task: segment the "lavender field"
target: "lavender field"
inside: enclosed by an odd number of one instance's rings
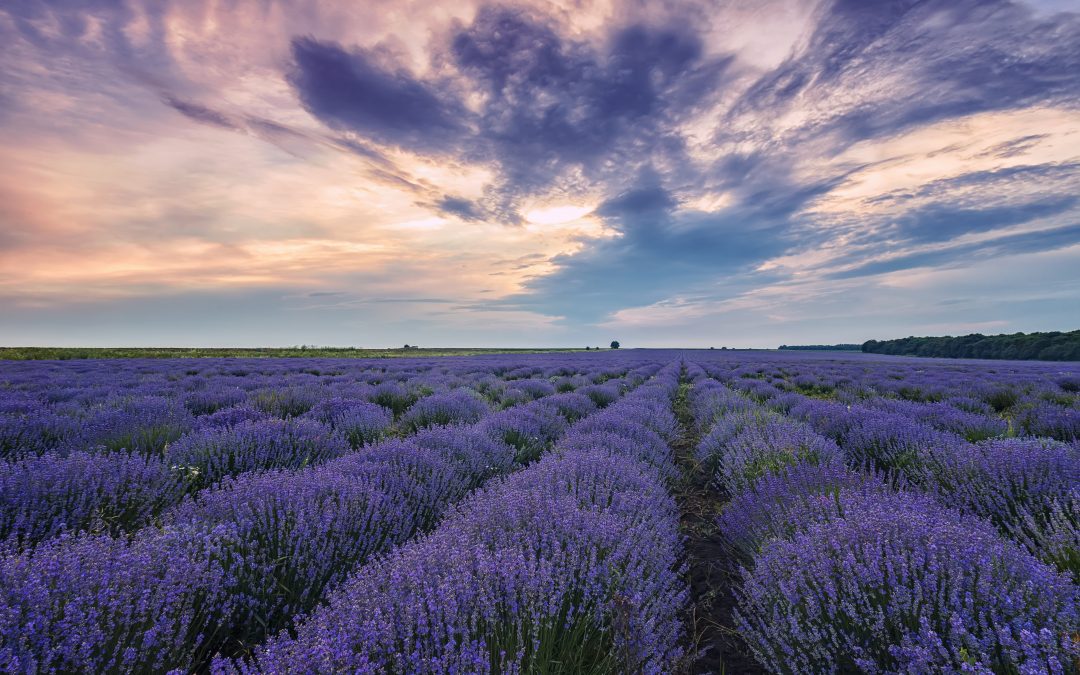
[[[858,354],[626,350],[620,351],[403,359],[194,359],[12,362],[0,365],[0,671],[16,673],[693,673],[697,672],[844,673],[1078,673],[1080,662],[1080,364],[934,360]]]

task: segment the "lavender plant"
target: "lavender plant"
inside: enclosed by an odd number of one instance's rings
[[[166,455],[167,463],[185,474],[193,489],[208,486],[226,476],[234,476],[249,471],[277,468],[297,468],[322,462],[342,455],[349,451],[349,445],[326,426],[312,420],[298,418],[287,420],[274,420],[243,422],[232,427],[204,429],[190,433],[168,447]]]
[[[1061,563],[1063,568],[1077,574],[1075,538],[1080,529],[1080,514],[1072,507],[1080,496],[1080,449],[1063,443],[1043,438],[1017,438],[989,441],[967,446],[947,446],[935,448],[928,452],[915,480],[932,493],[939,502],[986,519],[1027,547],[1033,555]],[[1070,534],[1074,541],[1072,554],[1067,553]]]
[[[117,533],[134,530],[149,523],[153,517],[182,498],[187,488],[181,474],[158,459],[126,453],[92,454],[77,452],[65,457],[54,453],[0,464],[0,540],[14,541],[17,545],[31,545],[60,533],[85,531]]]
[[[471,392],[459,390],[443,394],[435,394],[421,399],[416,403],[402,416],[400,424],[403,429],[414,431],[421,428],[437,425],[476,423],[491,410],[483,399]]]
[[[1077,588],[1070,580],[1004,540],[989,525],[940,506],[927,497],[907,493],[863,495],[845,490],[837,496],[837,516],[810,523],[791,537],[771,540],[744,573],[739,593],[738,627],[757,659],[773,673],[828,672],[1068,672],[1080,655],[1074,636],[1079,619]]]

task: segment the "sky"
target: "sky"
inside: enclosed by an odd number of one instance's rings
[[[619,340],[625,347],[769,347],[928,335],[1080,329],[1080,0],[794,0],[683,2],[600,0],[512,3],[397,0],[18,0],[0,9],[0,346],[397,346],[585,346]]]

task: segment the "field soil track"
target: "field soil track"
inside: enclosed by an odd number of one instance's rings
[[[673,407],[680,426],[679,439],[672,445],[681,475],[675,497],[680,509],[680,528],[685,537],[685,552],[691,601],[684,620],[689,636],[691,655],[684,667],[685,672],[695,674],[756,675],[766,673],[752,656],[734,629],[735,589],[738,579],[738,565],[727,552],[716,522],[722,507],[729,499],[723,489],[712,483],[711,477],[695,458],[695,449],[700,439],[689,406],[688,396],[691,385],[684,382]]]

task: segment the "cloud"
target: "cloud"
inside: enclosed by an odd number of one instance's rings
[[[620,308],[650,304],[675,294],[695,293],[712,287],[715,280],[742,273],[748,273],[769,257],[777,255],[793,243],[780,222],[763,219],[749,210],[712,214],[678,207],[676,199],[660,185],[647,184],[617,196],[601,205],[596,212],[610,219],[619,235],[591,242],[578,253],[552,258],[553,272],[528,280],[522,293],[492,304],[561,316],[569,324],[600,323]]]
[[[561,37],[551,25],[529,13],[498,7],[480,9],[473,23],[454,35],[451,49],[455,64],[471,85],[484,93],[487,101],[481,112],[482,144],[489,147],[500,167],[509,190],[528,192],[549,186],[573,166],[591,178],[603,178],[610,163],[617,163],[619,172],[641,166],[656,152],[679,155],[680,145],[672,127],[719,84],[730,59],[705,59],[700,38],[692,29],[634,25],[615,31],[600,49]]]
[[[435,87],[415,79],[398,67],[384,65],[374,52],[359,49],[348,51],[338,45],[305,37],[292,40],[292,51],[295,64],[288,77],[307,110],[333,128],[355,132],[381,143],[427,152],[445,152],[456,146],[466,127],[462,120],[467,113],[460,103],[443,94]]]
[[[938,249],[916,252],[862,264],[849,269],[828,274],[827,279],[846,279],[869,276],[923,267],[948,267],[965,266],[976,260],[1011,255],[1051,251],[1080,244],[1080,224],[1065,227],[1039,230],[998,237],[992,239]]]
[[[930,123],[939,119],[1042,102],[1073,99],[1080,91],[1080,46],[1061,37],[1080,34],[1080,16],[1060,16],[1050,20],[1037,18],[1023,5],[1002,0],[973,0],[925,2],[864,3],[851,0],[833,3],[821,19],[805,53],[789,68],[814,78],[816,88],[826,92],[834,86],[867,90],[869,95],[839,106],[839,112],[830,125],[851,140],[896,132],[913,125]],[[902,88],[899,92],[870,88],[855,81],[860,77],[873,77],[877,83],[894,83]]]
[[[993,157],[999,159],[1005,159],[1014,157],[1025,154],[1034,147],[1041,141],[1049,137],[1047,134],[1030,134],[997,145],[985,151],[978,156],[983,157]]]
[[[287,288],[291,298],[321,298],[318,312],[343,312],[411,332],[414,321],[434,328],[460,307],[527,332],[530,322],[574,336],[572,327],[633,320],[661,337],[667,317],[707,321],[710,311],[769,332],[751,310],[821,332],[853,319],[844,300],[906,275],[992,269],[992,263],[1074,249],[1080,217],[1080,15],[1008,0],[848,0],[702,3],[595,0],[482,4],[380,3],[280,3],[269,13],[255,0],[231,3],[82,0],[15,3],[0,9],[6,68],[0,75],[0,163],[10,168],[0,180],[0,250],[12,250],[0,285],[22,295],[151,297],[173,286]],[[1001,320],[993,311],[1024,313],[968,291],[964,324]],[[550,211],[583,214],[560,223],[525,216]],[[1015,282],[1033,294],[1047,276]],[[388,342],[438,340],[406,332]],[[929,315],[920,325],[942,325],[951,318]],[[914,294],[903,310],[922,317]],[[348,270],[378,270],[376,281]]]
[[[224,114],[203,105],[167,95],[163,97],[163,102],[186,117],[200,123],[231,130],[240,128]]]
[[[518,8],[482,6],[471,23],[452,32],[444,49],[452,77],[427,81],[409,75],[387,55],[301,38],[293,40],[294,66],[288,77],[307,110],[331,127],[423,155],[454,153],[459,161],[494,163],[499,175],[488,210],[516,223],[520,221],[512,206],[520,195],[536,194],[557,184],[570,185],[586,180],[616,180],[653,159],[656,152],[679,158],[682,150],[675,126],[719,84],[731,58],[706,59],[699,36],[685,28],[633,25],[616,31],[597,46],[560,36],[550,19],[539,13]],[[461,100],[470,91],[480,100],[474,113]]]
[[[1062,214],[1074,209],[1080,199],[1074,196],[1054,196],[1027,203],[1002,205],[985,208],[961,208],[939,203],[909,211],[901,215],[889,230],[888,234],[910,241],[923,242],[936,242],[947,241],[960,235],[987,232],[1001,228],[1028,223],[1034,220]]]
[[[448,196],[441,199],[437,202],[436,207],[442,213],[456,217],[466,221],[474,221],[481,220],[484,216],[482,208],[477,205],[472,201],[460,198]]]
[[[914,189],[884,191],[866,200],[868,205],[880,205],[897,208],[914,208],[927,201],[954,202],[963,197],[965,203],[972,201],[985,203],[989,197],[1000,200],[1016,199],[1018,194],[1022,195],[1030,192],[1047,193],[1047,199],[1070,189],[1080,175],[1080,161],[1034,164],[1019,164],[1008,167],[965,172],[960,174],[925,182]]]

